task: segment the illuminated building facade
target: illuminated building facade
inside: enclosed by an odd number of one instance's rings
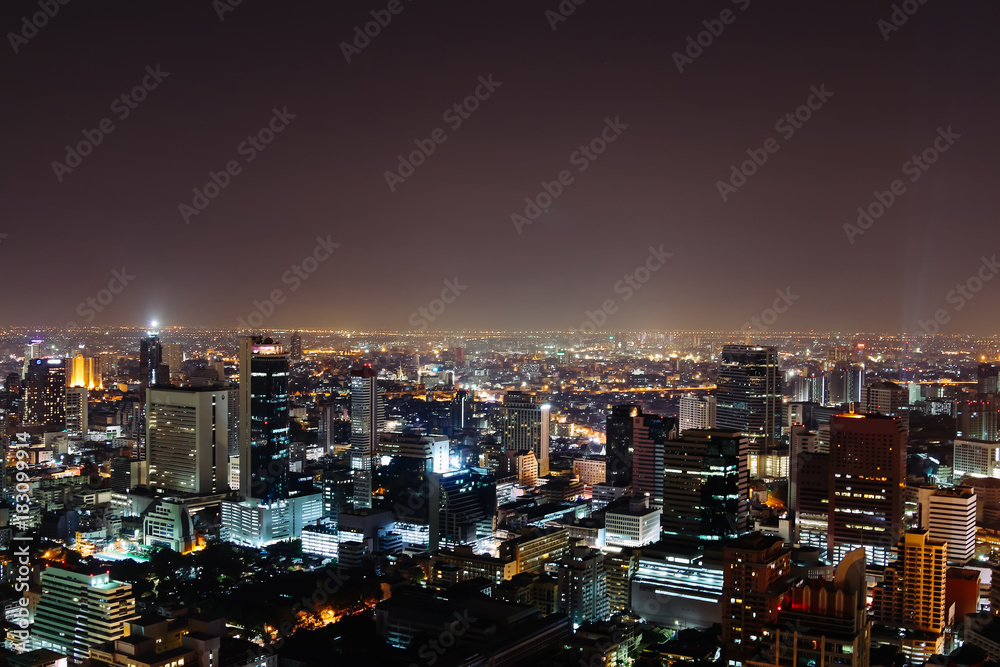
[[[746,531],[749,512],[749,500],[748,439],[736,430],[715,429],[711,430],[689,430],[680,438],[666,441],[664,457],[664,507],[670,509],[662,514],[661,523],[664,534],[680,540],[695,540],[718,541],[734,538]]]
[[[229,490],[228,465],[228,391],[202,387],[153,387],[147,393],[147,433],[146,442],[149,485],[159,492],[175,492],[205,494]]]
[[[872,591],[874,619],[876,623],[911,631],[902,644],[904,652],[914,665],[923,664],[929,656],[943,651],[943,634],[947,623],[946,602],[947,542],[932,540],[928,530],[911,530],[904,534],[897,545],[898,558],[886,567],[884,579]]]
[[[290,431],[288,383],[289,377],[289,359],[282,346],[270,339],[259,336],[245,336],[240,338],[239,427],[241,475],[240,494],[245,498],[253,498],[267,504],[287,497],[289,491],[288,484]]]
[[[88,658],[90,646],[119,639],[125,634],[127,624],[138,618],[131,585],[112,580],[108,573],[90,574],[49,566],[41,574],[41,591],[32,631],[32,639],[38,646],[62,652],[78,663]]]
[[[834,416],[831,423],[831,440],[829,474],[829,546],[831,560],[841,560],[848,552],[865,546],[869,565],[884,567],[891,560],[891,546],[902,532],[904,501],[906,430],[901,419],[884,415],[847,413]]]
[[[67,387],[65,391],[66,411],[66,430],[71,435],[83,435],[87,433],[89,426],[88,388],[80,386]]]
[[[68,387],[81,387],[90,390],[99,390],[103,388],[102,376],[99,358],[85,357],[81,353],[74,357],[67,360],[67,369],[66,378]]]
[[[497,421],[497,437],[501,446],[504,451],[533,451],[538,461],[539,476],[543,477],[549,475],[549,406],[540,404],[536,396],[518,391],[507,391],[502,398],[502,403],[499,407]]]
[[[351,446],[350,455],[351,467],[354,471],[354,507],[358,509],[372,508],[373,478],[379,433],[384,427],[384,410],[377,383],[377,373],[369,362],[360,367],[351,370],[350,386],[351,392]]]
[[[44,427],[50,430],[64,430],[66,420],[65,409],[66,371],[65,360],[53,358],[31,360],[22,385],[24,395],[22,423],[26,426]]]
[[[684,393],[679,400],[679,429],[680,433],[693,429],[712,429],[717,427],[717,404],[715,396],[707,395],[698,395],[691,393]]]

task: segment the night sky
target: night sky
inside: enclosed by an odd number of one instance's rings
[[[161,323],[235,327],[278,289],[281,297],[263,327],[420,329],[575,329],[608,302],[605,329],[735,329],[774,305],[777,289],[795,297],[771,330],[915,331],[940,308],[949,316],[941,332],[992,334],[1000,298],[1000,268],[982,262],[1000,251],[996,220],[1000,55],[995,2],[911,1],[894,5],[890,2],[730,2],[413,1],[365,2],[194,1],[102,2],[71,0],[36,31],[21,20],[40,12],[38,0],[5,0],[0,7],[3,142],[0,258],[6,278],[0,322],[12,325]],[[391,191],[385,174],[439,127],[446,140]],[[565,169],[568,185],[529,225],[512,222]],[[236,174],[196,215],[181,211],[231,161]],[[896,199],[867,229],[848,230],[877,190]],[[344,50],[374,11],[392,18],[364,48]],[[749,152],[768,159],[736,190],[719,191]],[[775,123],[809,101],[813,90],[828,91],[798,128]],[[924,170],[903,164],[950,133],[936,162]],[[84,129],[102,141],[71,168],[66,147],[84,141]],[[123,268],[128,285],[103,306],[101,292]],[[260,151],[244,141],[270,124],[281,128]],[[574,152],[602,135],[614,137],[593,160]],[[483,98],[465,119],[448,110],[478,90]],[[119,98],[145,80],[152,89],[132,109]],[[977,275],[987,279],[967,297],[948,292]],[[433,302],[457,277],[459,293],[443,308]],[[318,237],[340,246],[312,263]],[[703,31],[701,53],[683,62],[680,56]],[[415,313],[422,307],[438,313],[432,322]],[[114,131],[98,131],[105,117]]]

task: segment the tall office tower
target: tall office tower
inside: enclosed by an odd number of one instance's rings
[[[463,389],[459,389],[455,393],[451,406],[451,411],[452,431],[453,435],[461,433],[464,429],[472,426],[472,416],[474,415],[475,407],[474,395],[469,390]]]
[[[43,359],[32,359],[22,384],[24,396],[22,422],[25,426],[42,427],[52,430],[61,430],[65,428],[65,406],[66,372],[64,359],[49,358]]]
[[[140,399],[144,404],[147,388],[164,380],[156,377],[156,370],[163,362],[163,347],[158,336],[152,334],[140,340],[140,362],[139,371]]]
[[[777,443],[781,436],[782,387],[776,348],[744,345],[726,345],[723,349],[716,385],[717,413],[716,423],[718,428],[738,430],[749,438],[751,448],[764,454]]]
[[[679,541],[717,541],[735,538],[746,531],[749,511],[749,493],[748,440],[740,431],[721,429],[708,430],[690,430],[678,439],[666,441],[664,457],[664,507],[670,510],[661,517],[661,526],[664,533]]]
[[[25,348],[21,377],[25,377],[27,374],[29,366],[34,359],[43,358],[43,341],[40,339],[33,339]]]
[[[465,347],[455,347],[453,351],[455,363],[458,365],[464,365],[465,361]]]
[[[271,339],[260,336],[240,336],[239,428],[241,477],[240,495],[248,499],[252,498],[266,504],[288,497],[288,479],[290,434],[288,385],[289,377],[289,359],[282,346]]]
[[[95,574],[73,571],[50,565],[41,574],[41,595],[38,601],[31,637],[38,646],[63,653],[71,658],[76,665],[89,658],[89,647],[123,637],[128,623],[138,619],[131,584],[115,581],[105,572]]]
[[[891,547],[895,539],[894,528],[902,525],[903,518],[906,446],[906,430],[900,418],[873,414],[844,413],[832,419],[829,476],[829,544],[831,560],[840,560],[850,551],[865,546],[869,565],[884,566],[890,561]]]
[[[903,638],[903,650],[913,665],[923,664],[928,657],[943,650],[943,633],[947,624],[945,587],[947,567],[947,546],[945,542],[931,539],[928,530],[910,530],[903,535],[897,546],[898,558],[887,566],[883,580],[875,586],[872,592],[874,619],[876,623],[909,631],[909,636]]]
[[[827,371],[827,381],[828,403],[834,405],[839,405],[847,403],[860,403],[862,399],[861,395],[864,377],[864,370],[863,366],[842,361],[837,363],[831,370]]]
[[[228,469],[228,390],[208,387],[150,387],[147,396],[147,435],[146,439],[149,485],[159,493],[179,492],[197,494],[208,494],[229,490]]]
[[[297,331],[291,335],[290,342],[290,356],[291,360],[301,360],[303,356],[302,349],[302,339],[300,333]]]
[[[541,404],[537,396],[517,391],[507,391],[504,396],[498,413],[497,436],[504,451],[533,451],[538,460],[539,476],[543,477],[549,474],[549,406]]]
[[[85,358],[81,352],[77,356],[66,360],[66,378],[68,387],[81,387],[89,389],[102,389],[102,375],[98,358]]]
[[[162,344],[163,356],[162,362],[167,365],[169,374],[176,374],[181,372],[182,363],[184,359],[183,351],[181,343],[177,342],[166,342]],[[157,378],[157,382],[164,383],[169,382],[169,376],[165,378]]]
[[[558,593],[560,597],[560,611],[568,616],[574,627],[586,623],[606,620],[610,615],[610,609],[607,588],[607,574],[605,568],[605,556],[599,550],[576,546],[558,562]]]
[[[633,427],[632,494],[648,499],[649,505],[657,510],[664,506],[664,467],[666,444],[667,440],[677,437],[677,419],[648,414],[635,417],[638,422]]]
[[[354,471],[354,509],[372,508],[373,473],[379,433],[384,427],[384,413],[381,395],[377,383],[377,373],[369,362],[360,367],[352,369],[350,382],[351,394],[351,449],[350,454],[351,466]]]
[[[650,497],[651,503],[658,507],[662,507],[663,497],[662,475],[665,441],[677,436],[677,420],[643,412],[641,406],[634,404],[614,405],[606,425],[606,483],[631,490],[636,493]]]
[[[765,637],[764,652],[771,658],[754,664],[778,667],[797,667],[805,665],[835,665],[839,667],[866,667],[870,664],[871,620],[867,612],[865,579],[866,573],[864,552],[859,549],[837,564],[832,581],[822,577],[800,580],[791,587],[783,599],[776,623],[764,630]]]
[[[968,486],[934,490],[929,499],[929,539],[947,542],[947,561],[952,564],[963,565],[975,556],[976,537],[977,499],[976,491]]]
[[[764,641],[764,629],[776,621],[784,591],[775,585],[791,571],[791,550],[785,547],[781,537],[754,532],[746,534],[725,545],[723,553],[722,640],[723,656],[730,665],[742,665],[749,659]]]
[[[829,453],[821,450],[816,432],[807,430],[800,423],[792,426],[790,444],[789,482],[787,503],[791,525],[790,543],[820,548],[824,555],[828,547],[828,513]]]
[[[1000,435],[998,424],[1000,420],[1000,394],[994,393],[977,393],[959,397],[956,402],[957,415],[956,424],[957,437],[962,438],[989,441],[996,441]]]
[[[66,429],[69,434],[74,435],[85,435],[89,428],[89,420],[88,389],[85,387],[67,387],[65,397],[66,405]]]
[[[1000,393],[1000,386],[998,386],[998,378],[1000,378],[1000,365],[992,363],[984,363],[979,365],[977,373],[977,393],[993,394]]]
[[[717,424],[716,412],[717,408],[716,397],[709,395],[698,396],[687,392],[679,399],[679,429],[680,433],[693,429],[715,429]]]

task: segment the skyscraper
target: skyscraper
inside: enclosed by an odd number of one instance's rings
[[[832,419],[829,476],[829,546],[832,560],[841,560],[848,552],[864,546],[869,565],[884,566],[890,561],[891,546],[902,529],[904,499],[906,431],[900,418],[873,414],[844,413]]]
[[[43,359],[39,358],[31,360],[22,385],[24,394],[23,413],[23,425],[52,430],[61,430],[65,428],[65,414],[66,368],[64,359],[49,358]]]
[[[102,389],[102,376],[99,362],[99,358],[85,357],[80,353],[75,357],[67,359],[66,370],[67,387],[82,387],[88,389]]]
[[[302,339],[300,333],[297,331],[291,335],[290,342],[290,359],[294,361],[301,360],[303,355],[302,352]]]
[[[163,347],[157,335],[151,334],[140,340],[140,363],[139,370],[140,398],[144,403],[148,387],[158,382],[162,379],[156,377],[156,370],[163,362]]]
[[[152,387],[147,394],[147,456],[149,483],[157,492],[178,492],[198,494],[207,494],[228,490],[228,390],[205,387],[174,388],[170,387]]]
[[[89,428],[89,418],[88,389],[85,387],[67,387],[65,391],[66,409],[66,429],[69,434],[74,435],[85,435]]]
[[[748,439],[736,430],[715,429],[711,430],[690,430],[679,438],[665,442],[664,465],[664,507],[669,509],[661,518],[662,531],[677,540],[716,541],[735,538],[746,531],[749,511]]]
[[[260,336],[244,336],[240,338],[239,427],[241,479],[240,492],[243,497],[256,499],[265,504],[288,496],[289,449],[290,439],[288,382],[289,378],[289,359],[282,346],[271,339]]]
[[[507,391],[503,397],[498,413],[497,428],[498,440],[504,451],[533,451],[538,461],[540,476],[545,477],[549,472],[549,406],[541,404],[537,396],[518,391]]]
[[[384,418],[382,401],[377,382],[377,373],[369,362],[351,371],[351,445],[350,457],[351,466],[354,471],[354,509],[372,508],[372,482],[375,456],[378,443],[378,434],[384,427]]]
[[[715,396],[705,395],[698,395],[691,393],[684,393],[679,400],[679,429],[680,433],[693,429],[714,429],[717,425],[717,404]]]
[[[769,448],[773,447],[781,436],[782,389],[776,348],[745,345],[726,345],[723,349],[717,380],[716,398],[717,402],[716,424],[719,429],[736,429],[748,437],[751,447],[766,454]]]
[[[904,533],[898,543],[898,558],[887,567],[882,581],[875,586],[872,592],[874,619],[876,623],[911,631],[903,641],[904,652],[914,665],[923,664],[929,656],[942,651],[944,630],[947,622],[945,588],[947,565],[946,561],[947,543],[931,539],[927,530],[911,530]]]

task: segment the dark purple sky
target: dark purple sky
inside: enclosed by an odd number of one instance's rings
[[[913,331],[939,309],[948,316],[942,332],[996,333],[1000,278],[967,297],[948,292],[983,270],[981,257],[1000,253],[996,201],[1000,64],[996,5],[929,0],[885,39],[877,21],[891,19],[892,2],[712,2],[585,2],[553,31],[545,10],[558,11],[559,0],[450,2],[400,0],[403,10],[348,64],[339,45],[389,3],[245,0],[220,20],[212,1],[70,2],[15,51],[9,33],[22,31],[22,17],[39,11],[37,1],[9,0],[0,6],[4,146],[0,259],[5,269],[2,323],[28,325],[140,323],[153,318],[172,324],[235,326],[275,289],[284,297],[264,327],[414,328],[451,278],[466,286],[429,328],[576,328],[609,299],[606,329],[735,328],[766,311],[785,287],[798,297],[770,328]],[[574,180],[537,220],[517,233],[510,217],[566,169]],[[414,173],[390,192],[384,173],[440,126],[447,137]],[[906,189],[880,219],[850,242],[843,226],[897,178]],[[716,184],[771,136],[780,148],[725,202]],[[187,225],[178,208],[232,159],[242,171]],[[60,182],[52,165],[107,116],[116,128]],[[616,117],[628,126],[581,174],[570,155]],[[284,107],[296,117],[250,163],[237,148]],[[501,85],[455,130],[441,116],[489,75]],[[902,167],[948,127],[961,136],[914,182]],[[111,102],[143,81],[147,65],[170,73],[124,120]],[[725,9],[731,21],[680,73],[673,56]],[[834,93],[789,139],[774,124],[807,101],[812,85]],[[340,246],[301,283],[282,277],[328,237]],[[660,247],[672,254],[629,299],[621,281]],[[136,278],[100,312],[87,307],[122,267]]]

